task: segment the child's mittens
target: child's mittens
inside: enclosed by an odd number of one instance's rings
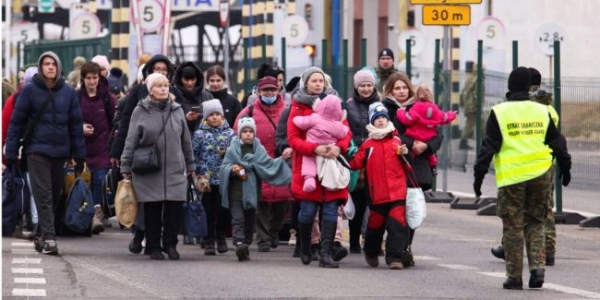
[[[446,117],[448,122],[450,122],[454,121],[457,117],[457,112],[455,111],[449,111],[447,112],[446,113]]]
[[[233,173],[237,176],[243,181],[244,181],[248,178],[247,177],[246,171],[244,167],[236,164],[235,163],[232,167],[232,173]]]
[[[206,174],[204,175],[197,176],[194,182],[195,187],[198,191],[203,192],[210,192],[211,190],[209,181],[210,177],[210,175]]]

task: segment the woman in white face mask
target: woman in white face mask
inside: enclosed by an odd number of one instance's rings
[[[279,122],[286,105],[281,94],[278,87],[277,79],[271,76],[267,76],[260,79],[258,83],[258,93],[259,99],[245,107],[238,115],[235,124],[234,131],[237,131],[238,120],[244,116],[250,116],[255,120],[256,126],[256,136],[266,149],[269,156],[275,158],[282,156],[287,160],[291,158],[292,151],[290,147],[281,152],[277,151],[275,139],[276,128]],[[268,252],[272,248],[276,248],[279,243],[279,233],[293,197],[288,186],[271,186],[263,181],[261,191],[261,198],[258,204],[256,219],[256,240],[259,252]]]

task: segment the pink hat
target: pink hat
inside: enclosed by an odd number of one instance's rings
[[[148,75],[145,81],[148,91],[150,92],[153,86],[157,79],[162,78],[163,78],[167,81],[168,81],[167,77],[159,73],[153,73],[149,75]]]
[[[101,67],[107,69],[107,70],[110,69],[110,64],[106,56],[104,55],[95,55],[91,60],[91,61],[96,63]]]
[[[359,70],[361,71],[356,72],[354,76],[354,87],[357,88],[361,84],[365,82],[368,82],[374,84],[372,85],[376,85],[374,76],[373,76],[372,72],[365,70]]]
[[[258,89],[259,91],[267,88],[278,89],[278,86],[277,81],[275,78],[275,77],[270,76],[266,76],[262,78],[261,78],[258,83]]]

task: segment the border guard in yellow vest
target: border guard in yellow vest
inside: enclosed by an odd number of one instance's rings
[[[504,248],[506,260],[506,274],[508,278],[503,284],[504,289],[522,289],[523,247],[526,242],[530,273],[529,288],[541,288],[544,282],[545,270],[545,248],[544,223],[548,213],[547,194],[552,185],[552,163],[554,155],[561,170],[561,178],[563,186],[567,186],[570,181],[571,158],[567,150],[566,139],[559,132],[552,120],[547,106],[530,100],[529,93],[531,82],[529,70],[524,67],[518,67],[509,74],[507,100],[493,107],[486,125],[486,133],[474,167],[474,190],[477,197],[481,196],[481,185],[493,157],[498,191],[497,215],[502,219]]]

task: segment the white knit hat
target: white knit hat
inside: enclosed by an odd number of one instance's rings
[[[251,128],[256,136],[256,124],[253,118],[248,116],[242,116],[238,121],[237,132],[238,136],[240,136],[243,129],[246,128]]]
[[[160,78],[164,78],[168,83],[168,78],[163,75],[159,73],[152,73],[147,77],[145,82],[148,90],[150,92],[156,80]]]

